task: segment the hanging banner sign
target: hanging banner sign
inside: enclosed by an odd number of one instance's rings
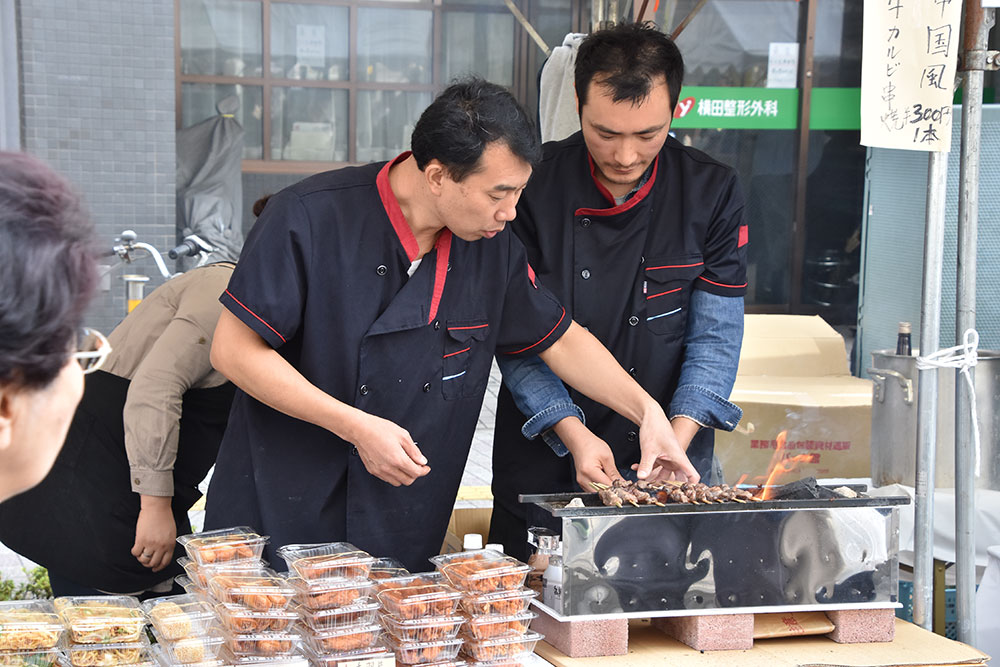
[[[951,143],[952,103],[958,51],[962,0],[864,0],[861,108],[861,145],[928,151],[948,151]]]
[[[797,125],[799,89],[793,88],[721,87],[684,86],[681,90],[671,126],[678,129],[708,128],[729,129],[795,129]]]

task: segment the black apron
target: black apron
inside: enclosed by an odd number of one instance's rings
[[[620,206],[597,180],[580,132],[565,140],[545,145],[546,155],[521,198],[513,228],[525,244],[529,260],[541,281],[565,304],[573,319],[593,333],[612,353],[620,364],[667,410],[679,380],[691,294],[695,287],[728,296],[741,296],[745,288],[745,248],[741,245],[742,201],[731,169],[669,138],[654,163],[649,179],[632,198]],[[578,491],[571,456],[557,457],[540,438],[529,442],[520,432],[525,420],[505,386],[499,394],[493,453],[494,516],[489,539],[503,544],[513,556],[527,556],[526,530],[530,525],[559,526],[548,513],[517,502],[518,494]],[[630,466],[641,459],[637,425],[571,389],[571,397],[583,410],[589,428],[612,447],[621,474],[634,478]],[[711,471],[714,442],[712,429],[701,429],[686,451],[694,467],[707,479]]]
[[[129,465],[125,448],[122,414],[130,381],[102,371],[86,376],[85,390],[62,449],[49,475],[38,486],[0,504],[0,540],[8,547],[78,585],[114,593],[130,593],[145,590],[183,571],[173,560],[167,568],[155,573],[141,565],[131,553],[140,506],[140,496],[131,490]],[[187,511],[201,496],[197,487],[215,461],[235,389],[230,382],[216,388],[188,390],[183,397],[177,457],[174,469],[174,494],[171,506],[179,536],[191,532]],[[185,555],[178,544],[173,557]]]

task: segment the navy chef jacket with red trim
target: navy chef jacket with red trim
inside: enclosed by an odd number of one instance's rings
[[[589,329],[667,412],[679,379],[692,289],[701,289],[722,296],[743,296],[746,289],[746,253],[747,227],[743,217],[744,201],[733,169],[669,137],[658,154],[647,182],[621,206],[597,179],[581,131],[562,141],[545,143],[543,162],[536,168],[520,200],[513,230],[523,241],[540,283],[553,291],[576,322]],[[575,475],[570,457],[559,458],[541,440],[527,441],[520,432],[525,420],[505,386],[499,396],[493,455],[493,504],[522,519],[529,513],[529,523],[545,524],[545,517],[517,502],[518,493],[549,493],[576,490]],[[625,471],[640,458],[638,428],[627,419],[574,391],[570,395],[586,414],[587,426],[613,447],[618,468]],[[702,429],[687,451],[690,459],[704,477],[711,464],[713,441],[711,429]],[[511,528],[508,542],[523,543],[524,527]]]
[[[369,474],[352,445],[320,427],[282,414],[240,391],[236,397],[207,498],[206,529],[246,524],[271,537],[265,557],[280,567],[273,552],[283,544],[346,540],[377,556],[394,556],[416,572],[429,568],[426,559],[440,550],[476,427],[494,353],[533,354],[547,349],[570,325],[564,309],[548,291],[533,284],[522,243],[507,229],[491,239],[465,243],[445,230],[410,279],[406,272],[419,250],[388,183],[389,162],[322,173],[274,195],[249,235],[222,303],[320,389],[350,405],[392,421],[407,429],[427,459],[432,471],[409,486],[394,487]]]

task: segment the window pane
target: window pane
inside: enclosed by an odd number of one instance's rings
[[[181,74],[240,76],[260,77],[262,73],[262,21],[261,6],[259,2],[228,0],[182,0],[180,12],[181,52]]]
[[[499,85],[513,86],[513,76],[514,18],[509,14],[458,12],[446,12],[444,23],[444,79],[449,81],[456,77],[471,74],[475,74]]]
[[[181,122],[183,127],[188,127],[214,116],[218,113],[216,109],[217,102],[230,95],[236,95],[240,101],[240,107],[236,112],[235,116],[245,130],[243,157],[249,159],[263,159],[262,144],[262,89],[258,86],[199,84],[186,83],[182,85],[182,115]]]
[[[298,5],[274,2],[271,6],[271,75],[276,77],[311,80],[346,80],[348,76],[349,40],[349,8],[342,6]]]
[[[381,82],[429,83],[432,79],[432,12],[428,10],[365,8],[358,9],[358,77],[360,81]]]
[[[273,87],[272,92],[271,159],[344,162],[348,160],[348,91],[316,88],[285,88]]]
[[[413,127],[422,112],[433,100],[430,92],[374,91],[358,91],[357,123],[357,162],[367,162],[392,159],[405,150],[409,149]]]

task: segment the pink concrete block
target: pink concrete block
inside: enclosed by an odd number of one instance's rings
[[[832,640],[839,643],[857,643],[890,642],[894,639],[895,629],[895,613],[893,609],[858,609],[848,610],[825,611],[826,615],[835,626],[835,630],[827,635]]]
[[[750,649],[753,645],[754,614],[729,614],[727,615],[707,615],[665,618],[660,617],[652,619],[652,626],[694,649],[702,651]]]
[[[628,620],[624,618],[607,620],[573,620],[560,622],[540,609],[536,609],[538,616],[531,622],[531,629],[544,635],[547,642],[569,657],[597,657],[623,655],[628,653]]]

